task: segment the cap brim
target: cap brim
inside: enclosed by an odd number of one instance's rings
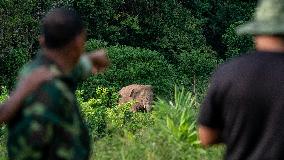
[[[284,24],[280,23],[276,24],[274,22],[274,24],[267,22],[260,22],[255,21],[251,22],[241,25],[236,29],[237,33],[237,34],[244,35],[242,34],[259,35],[269,35],[284,34]]]
[[[237,34],[243,35],[241,34],[255,34],[256,30],[255,32],[255,26],[257,26],[255,22],[251,22],[244,24],[239,26],[239,28],[238,26],[236,30]]]

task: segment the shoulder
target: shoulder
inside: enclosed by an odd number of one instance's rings
[[[219,66],[215,71],[214,74],[215,77],[220,77],[224,78],[226,77],[237,76],[235,75],[242,73],[240,72],[245,72],[252,64],[253,66],[254,61],[256,57],[256,53],[251,52],[239,57],[234,58],[220,65]]]
[[[36,68],[36,64],[35,61],[31,61],[33,62],[30,62],[24,65],[19,72],[19,78],[23,78],[27,76],[31,73],[32,73],[32,71]]]

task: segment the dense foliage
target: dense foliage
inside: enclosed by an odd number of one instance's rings
[[[230,26],[226,31],[222,38],[223,38],[224,43],[228,48],[227,52],[225,53],[225,57],[228,58],[239,56],[251,50],[252,50],[253,44],[252,37],[251,37],[247,35],[240,36],[236,34],[235,29],[238,26],[243,23],[243,21],[239,21],[232,24]]]
[[[7,157],[6,147],[7,137],[7,130],[5,125],[1,125],[0,123],[0,160],[5,159],[5,157]],[[0,104],[5,101],[8,97],[8,91],[6,87],[0,86]]]
[[[92,159],[124,159],[128,160],[137,159],[145,160],[158,159],[162,160],[165,159],[197,159],[214,160],[221,159],[223,151],[222,147],[205,150],[200,146],[197,138],[196,127],[196,116],[198,104],[195,99],[192,93],[182,90],[176,90],[175,95],[172,102],[165,101],[160,99],[155,103],[153,112],[148,114],[142,113],[136,113],[132,116],[136,119],[139,114],[140,116],[140,123],[144,123],[140,129],[133,131],[131,126],[125,125],[117,126],[117,131],[110,134],[95,142],[94,147],[95,148]],[[128,113],[123,116],[129,117]],[[132,123],[135,121],[126,121]]]
[[[83,116],[89,129],[89,132],[92,137],[92,141],[93,147],[91,160],[118,159],[125,159],[129,160],[136,159],[146,160],[157,159],[195,159],[216,160],[222,158],[223,147],[219,147],[208,150],[204,150],[200,145],[197,137],[196,124],[196,117],[199,104],[193,94],[183,89],[176,89],[173,97],[173,101],[167,101],[162,99],[158,99],[153,106],[153,110],[151,113],[135,112],[137,113],[130,112],[132,102],[120,105],[117,104],[117,93],[113,89],[100,87],[95,89],[97,97],[85,101],[81,96],[82,91],[77,91],[77,97],[81,106]],[[7,152],[5,146],[7,135],[6,126],[0,127],[0,159],[7,159]],[[7,92],[3,90],[0,101],[4,100],[7,96]]]
[[[173,65],[169,64],[163,56],[157,52],[144,49],[122,46],[112,46],[108,47],[107,46],[108,54],[111,60],[111,66],[104,74],[96,76],[90,78],[85,82],[83,84],[81,88],[86,91],[84,95],[88,98],[93,97],[94,88],[97,86],[101,86],[114,87],[118,89],[131,84],[137,84],[154,85],[154,92],[159,95],[165,97],[170,97],[171,93],[172,92],[168,89],[173,87],[176,82],[177,78],[177,74],[176,70]],[[87,44],[87,51],[96,49],[96,46],[100,46],[96,40],[90,40]]]
[[[243,23],[250,19],[256,0],[245,1],[241,0],[234,1],[230,0],[194,0],[190,1],[178,0],[160,0],[156,1],[148,0],[136,0],[132,1],[126,0],[47,0],[43,1],[27,0],[23,1],[13,0],[1,0],[0,5],[1,24],[0,37],[1,58],[0,69],[1,76],[0,84],[10,87],[12,87],[19,68],[32,57],[33,57],[39,48],[37,40],[40,30],[40,19],[45,15],[47,11],[54,7],[63,6],[73,7],[81,14],[88,29],[89,38],[98,40],[106,45],[112,46],[121,45],[116,48],[123,48],[124,45],[129,46],[143,48],[155,51],[162,55],[177,71],[180,76],[179,83],[190,87],[194,82],[195,76],[208,77],[216,65],[216,61],[221,61],[231,56],[238,55],[238,51],[244,51],[248,48],[252,47],[249,37],[245,37],[237,40],[234,31],[236,24]],[[204,67],[208,62],[209,66],[205,68]],[[195,59],[202,57],[198,61]],[[129,48],[124,51],[130,51]],[[244,43],[237,43],[240,41]]]

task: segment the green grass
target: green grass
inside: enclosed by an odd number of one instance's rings
[[[146,129],[138,135],[134,135],[130,134],[109,136],[105,137],[94,144],[94,152],[92,155],[91,159],[104,160],[114,159],[121,160],[131,160],[135,159],[144,160],[203,160],[218,160],[222,159],[223,155],[224,148],[222,146],[210,148],[211,149],[205,150],[199,146],[198,148],[190,146],[184,142],[170,141],[168,135],[161,134],[159,130],[148,130]]]

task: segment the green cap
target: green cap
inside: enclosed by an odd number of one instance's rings
[[[254,20],[246,24],[242,25],[237,28],[237,33],[239,34],[243,34],[264,35],[284,35],[284,0],[260,0],[258,4],[255,15]]]

